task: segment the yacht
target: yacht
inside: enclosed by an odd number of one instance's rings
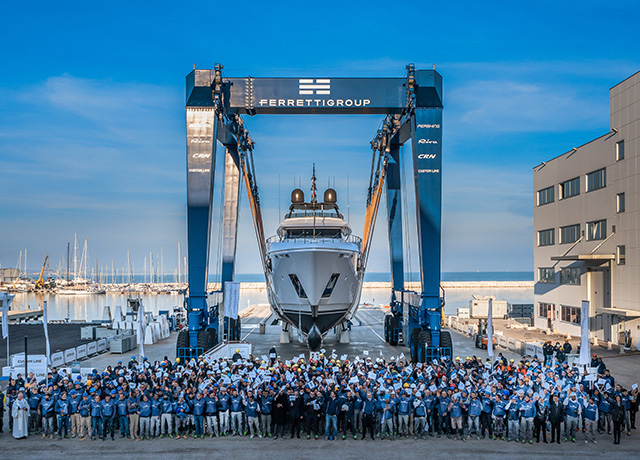
[[[364,272],[362,260],[362,243],[360,238],[352,234],[351,229],[338,208],[335,189],[329,188],[325,191],[322,202],[317,201],[314,166],[310,201],[305,201],[303,190],[295,188],[291,195],[291,205],[275,235],[267,240],[267,275],[268,296],[273,311],[284,323],[297,329],[306,339],[310,349],[317,350],[321,347],[323,337],[335,327],[341,327],[354,316],[359,302]]]

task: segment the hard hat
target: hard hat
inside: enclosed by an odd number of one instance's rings
[[[404,383],[403,387],[405,388],[409,388],[409,384],[408,383]]]
[[[176,358],[176,363],[180,363],[180,358]]]
[[[235,350],[236,353],[239,353],[239,349],[237,347]]]

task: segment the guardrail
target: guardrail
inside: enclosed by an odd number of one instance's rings
[[[521,355],[530,357],[537,356],[542,360],[543,354],[541,343],[522,341],[496,333],[494,335],[496,347],[498,347]],[[467,336],[472,337],[477,333],[477,325],[469,325],[458,320],[456,317],[448,316],[446,320],[451,329]]]

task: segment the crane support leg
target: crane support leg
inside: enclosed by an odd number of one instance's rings
[[[187,107],[186,113],[187,119],[187,222],[189,270],[188,274],[189,288],[189,296],[186,301],[189,329],[189,347],[196,347],[198,334],[206,324],[205,315],[207,311],[207,284],[213,195],[218,124],[214,107],[193,108]]]
[[[421,324],[426,325],[431,332],[431,347],[441,347],[440,334],[441,303],[440,298],[441,228],[441,201],[442,189],[441,172],[442,164],[441,145],[442,107],[417,107],[411,117],[411,130],[416,208],[417,217],[420,276],[422,288],[419,317],[409,317],[409,333]]]
[[[234,281],[237,242],[238,217],[239,213],[240,173],[238,151],[236,146],[230,145],[225,147],[224,196],[224,207],[222,245],[221,290],[225,292],[225,283]],[[210,314],[209,329],[215,329],[216,337],[220,337],[218,330],[220,324],[219,317],[220,308],[213,308]],[[228,320],[223,323],[227,326],[225,332],[228,338],[234,336],[228,328],[231,322]]]
[[[396,301],[394,292],[404,290],[403,242],[402,210],[401,179],[400,145],[391,145],[390,152],[390,158],[387,168],[387,179],[386,183],[387,201],[388,233],[391,266],[392,294],[392,304]]]
[[[221,280],[224,290],[224,283],[228,281],[233,281],[234,277],[237,242],[237,236],[239,205],[240,177],[237,148],[233,147],[226,147],[225,162],[225,173],[224,180],[225,184],[224,195],[224,206],[222,252],[222,273]]]

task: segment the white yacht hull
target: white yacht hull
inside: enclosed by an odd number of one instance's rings
[[[358,306],[362,284],[362,274],[359,270],[361,253],[359,244],[331,239],[302,239],[304,240],[274,242],[270,244],[267,255],[270,262],[270,269],[267,273],[269,290],[269,299],[273,310],[279,318],[301,331],[303,335],[318,334],[323,337],[336,326],[353,317]]]

